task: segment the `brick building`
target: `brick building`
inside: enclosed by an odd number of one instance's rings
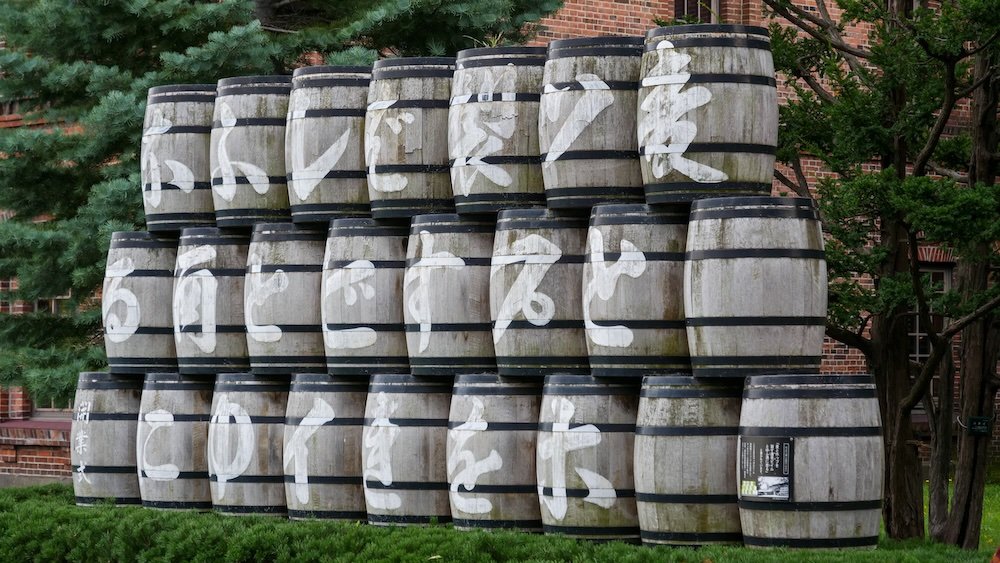
[[[554,39],[604,35],[641,35],[661,21],[687,17],[705,22],[767,26],[768,22],[760,0],[566,0],[563,8],[553,16],[542,21],[535,44],[543,45]],[[16,389],[0,390],[0,474],[69,475],[68,420],[45,420],[45,414],[33,408],[22,390]],[[856,373],[866,371],[865,361],[860,353],[828,338],[824,346],[823,372]],[[948,254],[939,248],[921,248],[921,266],[946,287],[950,286],[954,262]],[[17,101],[0,101],[0,128],[27,126],[17,114]],[[35,303],[13,303],[0,301],[0,314],[52,310],[56,305],[47,301]],[[917,359],[928,355],[927,345],[921,340],[920,326],[915,324],[912,333],[912,356]],[[812,182],[827,173],[816,160],[805,159],[802,167]],[[849,43],[863,45],[868,42],[864,30],[846,30],[845,35]],[[969,115],[960,109],[954,115],[951,127],[960,128]],[[789,90],[778,76],[779,97],[787,99]],[[1000,436],[996,429],[993,450],[1000,453]],[[0,292],[16,281],[0,279]],[[775,193],[784,191],[776,181]],[[831,11],[836,18],[836,6],[831,6]]]

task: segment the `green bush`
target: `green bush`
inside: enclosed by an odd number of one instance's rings
[[[692,549],[652,548],[618,543],[597,544],[556,537],[510,532],[458,532],[447,526],[420,528],[384,528],[359,524],[310,521],[288,521],[284,519],[157,511],[135,507],[101,506],[90,508],[74,507],[72,489],[64,484],[39,487],[0,490],[0,562],[111,561],[245,562],[256,561],[420,561],[433,563],[456,562],[530,561],[699,562],[733,561],[754,562],[782,560],[848,562],[941,562],[982,561],[992,547],[984,545],[980,552],[965,552],[956,548],[920,542],[895,542],[883,539],[878,550],[871,552],[797,552],[781,550],[756,551],[737,547]],[[986,519],[995,527],[995,514]],[[991,487],[994,499],[1000,487]]]

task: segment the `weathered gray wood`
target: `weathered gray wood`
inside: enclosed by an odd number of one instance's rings
[[[320,311],[320,292],[325,241],[325,232],[287,223],[260,223],[255,226],[248,253],[244,294],[244,315],[247,332],[247,344],[251,369],[255,373],[289,374],[295,372],[321,373],[326,371]]]
[[[675,207],[652,208],[646,205],[603,205],[594,207],[591,214],[587,256],[583,271],[583,310],[591,372],[594,376],[635,376],[672,373],[691,370],[685,329],[682,286],[688,214],[686,209]]]
[[[172,313],[179,372],[183,374],[215,374],[247,371],[249,367],[243,303],[245,272],[250,239],[248,235],[234,230],[211,228],[183,229],[179,242],[174,277]]]
[[[285,162],[285,131],[291,80],[290,76],[249,76],[223,79],[218,82],[217,96],[213,117],[210,152],[214,207],[218,226],[247,228],[258,222],[287,220],[290,216]]]
[[[217,377],[212,404],[212,416],[209,423],[207,458],[213,507],[216,512],[231,515],[286,515],[285,487],[283,481],[283,431],[289,384],[289,375],[221,374]]]
[[[143,199],[147,228],[151,231],[178,231],[183,228],[216,225],[211,190],[211,171],[209,163],[210,141],[216,84],[186,84],[149,88],[144,119],[140,164]]]
[[[409,372],[409,367],[403,317],[403,285],[408,227],[381,223],[371,219],[339,219],[332,222],[328,235],[324,260],[321,301],[323,333],[328,373],[343,375],[368,375],[381,372]]]
[[[105,347],[111,373],[142,374],[152,371],[174,371],[177,367],[173,331],[171,299],[174,267],[178,242],[176,238],[161,237],[145,232],[114,232],[110,243],[101,298]]]
[[[679,203],[705,197],[770,194],[778,129],[778,102],[768,32],[765,28],[739,25],[686,25],[651,29],[646,36],[646,49],[642,59],[642,80],[638,101],[638,134],[643,182],[648,203]]]
[[[215,377],[203,375],[183,375],[175,373],[151,373],[146,376],[139,407],[138,427],[136,441],[136,456],[139,474],[139,488],[143,507],[172,510],[211,510],[212,502],[208,473],[207,450],[208,431]]]
[[[549,208],[588,208],[601,203],[640,203],[644,201],[636,132],[636,105],[642,45],[642,37],[593,37],[551,41],[544,73],[538,128],[546,199]]]
[[[820,224],[811,200],[798,198],[741,197],[697,200],[693,203],[687,241],[687,256],[684,275],[684,302],[687,319],[687,334],[694,376],[729,377],[776,373],[802,373],[818,369],[821,359],[827,306],[827,275]]]
[[[456,529],[517,529],[525,531],[541,531],[542,525],[536,483],[535,453],[537,440],[537,426],[542,392],[541,383],[537,378],[503,378],[493,374],[473,374],[456,376],[449,417],[447,465],[452,519]]]
[[[490,280],[490,315],[494,322],[493,337],[499,373],[506,376],[589,373],[582,313],[581,283],[587,223],[585,218],[543,209],[503,210],[499,215],[495,237]]]
[[[369,524],[378,525],[420,525],[451,522],[446,466],[448,417],[452,386],[452,377],[427,378],[409,375],[379,374],[372,376],[366,405],[362,452],[363,484]]]
[[[451,161],[451,179],[457,212],[462,213],[496,213],[503,209],[543,205],[545,201],[539,158],[538,113],[546,51],[544,47],[519,47],[472,48],[458,51],[448,121],[449,157]]]
[[[135,454],[135,446],[142,382],[142,378],[98,372],[80,372],[74,402],[75,406],[70,438],[70,453],[76,505],[87,506],[110,501],[118,505],[136,505],[141,504]]]
[[[874,549],[878,542],[881,511],[884,457],[881,433],[881,418],[873,380],[868,376],[831,376],[814,374],[793,376],[755,376],[747,380],[740,419],[738,474],[740,481],[739,511],[746,545],[753,547],[849,548]],[[786,501],[754,498],[758,483],[743,474],[755,457],[746,444],[751,436],[791,437],[791,453],[789,497]]]
[[[289,517],[293,519],[331,519],[355,521],[365,521],[367,516],[362,485],[362,430],[368,384],[368,377],[333,376],[325,374],[295,374],[292,378],[287,407],[284,431],[284,459],[285,491]]]
[[[293,74],[287,121],[285,158],[288,175],[288,191],[292,220],[297,223],[327,223],[334,218],[370,215],[370,208],[363,149],[364,135],[364,120],[371,71],[370,67],[312,66],[297,69]]]
[[[638,406],[634,452],[635,492],[642,543],[672,545],[739,544],[742,539],[737,499],[736,458],[742,384],[725,380],[707,380],[684,376],[653,376],[644,378]]]
[[[403,312],[411,373],[418,375],[446,375],[496,370],[489,306],[489,279],[495,223],[491,218],[463,218],[456,214],[416,215],[412,220],[407,249],[407,264],[403,286]]]
[[[454,211],[448,159],[448,111],[455,60],[447,57],[384,59],[376,62],[373,68],[365,122],[365,161],[368,168],[368,182],[372,216],[378,219],[409,217],[419,214]]]
[[[626,380],[603,380],[583,375],[552,375],[545,378],[540,414],[536,462],[538,487],[544,532],[585,539],[602,540],[639,541],[639,530],[636,508],[633,471],[633,448],[639,389],[637,382]]]

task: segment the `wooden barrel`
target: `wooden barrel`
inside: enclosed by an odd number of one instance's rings
[[[173,371],[177,369],[173,330],[171,299],[174,267],[178,242],[176,238],[164,238],[145,232],[114,232],[111,238],[107,259],[101,299],[105,346],[110,373],[139,374],[154,371]]]
[[[726,380],[701,380],[688,376],[644,376],[639,399],[634,450],[634,472],[638,519],[643,543],[681,546],[741,543],[742,538],[736,492],[736,442],[739,423],[742,384]]]
[[[687,317],[687,332],[694,376],[704,377],[743,377],[748,375],[778,373],[800,373],[818,370],[821,361],[827,301],[827,276],[822,232],[812,200],[798,198],[744,197],[697,200],[693,203],[687,241],[684,281],[684,305]]]
[[[490,304],[491,318],[494,322],[493,337],[499,373],[505,376],[533,376],[555,374],[588,374],[589,369],[582,315],[582,279],[587,219],[544,209],[504,210],[498,216],[491,270],[490,287]]]
[[[258,222],[287,220],[290,216],[285,163],[285,132],[291,76],[248,76],[222,79],[218,83],[218,95],[214,109],[210,151],[214,207],[218,226],[247,228]]]
[[[188,227],[215,226],[215,218],[211,189],[211,169],[209,163],[209,151],[216,84],[186,84],[149,88],[144,119],[140,164],[144,207],[147,229],[152,232],[169,231],[175,232]]]
[[[309,229],[289,223],[262,223],[255,226],[248,253],[244,293],[244,314],[251,371],[260,374],[289,374],[295,372],[321,373],[326,371],[320,310],[320,293],[325,236],[324,231]]]
[[[451,161],[451,179],[456,208],[459,213],[496,213],[503,209],[545,205],[545,200],[539,157],[538,116],[546,49],[542,47],[519,47],[470,48],[458,52],[448,119],[449,157]]]
[[[455,59],[447,57],[421,57],[377,60],[373,68],[365,120],[365,161],[368,168],[368,182],[372,216],[377,219],[401,218],[421,214],[454,211],[454,203],[448,159],[448,113]]]
[[[141,505],[135,453],[136,435],[142,384],[142,378],[99,372],[80,372],[78,379],[73,420],[71,425],[70,452],[75,500],[77,505],[86,506],[108,502],[118,505]]]
[[[587,256],[583,271],[583,313],[591,372],[595,376],[640,376],[690,371],[690,361],[686,337],[682,287],[688,216],[687,210],[676,207],[653,208],[640,204],[594,206],[591,214]]]
[[[289,387],[289,375],[261,375],[245,373],[241,374],[220,374],[216,381],[212,403],[212,414],[209,425],[207,451],[209,476],[213,507],[216,512],[234,515],[286,515],[286,507],[282,455],[285,412]]]
[[[365,376],[334,376],[326,374],[294,374],[287,403],[284,433],[284,469],[285,491],[289,517],[293,519],[335,519],[357,521],[366,521],[365,501],[362,485],[362,467],[361,460],[363,419],[369,379]]]
[[[739,25],[683,25],[650,29],[647,33],[638,103],[638,136],[640,145],[642,177],[647,203],[685,203],[699,198],[746,195],[769,195],[771,191],[778,127],[778,101],[768,30],[762,27]]]
[[[450,522],[449,489],[446,467],[446,453],[448,418],[453,380],[449,377],[428,378],[396,374],[380,374],[372,376],[365,410],[362,456],[364,492],[369,523],[376,525],[415,525]]]
[[[313,66],[294,70],[288,112],[285,154],[289,197],[292,221],[298,223],[327,223],[334,218],[370,215],[370,208],[363,149],[363,131],[371,69],[367,67]]]
[[[386,224],[370,219],[339,219],[331,222],[324,260],[322,290],[322,323],[328,373],[340,375],[368,375],[380,372],[409,372],[403,313],[403,283],[408,229],[404,226]]]
[[[455,214],[417,215],[412,221],[407,249],[407,263],[403,284],[404,316],[409,361],[413,375],[448,375],[494,371],[496,367],[489,307],[489,277],[495,224],[492,218],[482,219],[463,218]]]
[[[745,544],[752,547],[838,548],[874,549],[878,543],[881,514],[884,458],[879,406],[872,377],[866,376],[808,374],[783,376],[756,376],[749,378],[744,391],[738,441],[739,509]]]
[[[541,381],[534,378],[511,379],[492,374],[465,374],[455,378],[448,425],[447,464],[452,520],[457,529],[514,529],[537,532],[542,528],[536,480],[535,456],[539,411],[542,392]]]
[[[182,231],[178,247],[174,275],[172,315],[179,373],[212,375],[248,371],[249,364],[243,302],[244,284],[249,242],[249,236],[239,231],[214,228],[190,228]]]
[[[636,130],[636,104],[642,48],[642,37],[588,37],[549,42],[538,126],[545,193],[548,207],[587,209],[601,203],[644,203]]]
[[[176,373],[151,373],[146,376],[140,401],[136,445],[136,458],[138,462],[139,486],[143,506],[156,509],[210,510],[212,506],[206,449],[215,377],[203,375],[184,375]]]
[[[583,375],[551,375],[545,377],[538,427],[539,431],[536,455],[537,481],[543,527],[545,534],[560,534],[582,539],[635,542],[639,540],[632,462],[639,392],[637,382],[630,380],[605,380]]]

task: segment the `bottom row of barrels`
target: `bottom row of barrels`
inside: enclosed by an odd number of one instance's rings
[[[876,546],[880,521],[883,460],[879,410],[871,378],[863,376],[790,375],[750,377],[744,385],[682,376],[648,376],[638,381],[555,374],[542,380],[482,374],[438,377],[403,375],[346,376],[221,374],[217,378],[157,372],[141,379],[90,372],[80,374],[72,432],[72,458],[77,505],[106,501],[165,509],[213,510],[224,513],[358,520],[380,525],[451,523],[458,529],[510,528],[583,538],[674,545],[741,543],[751,546],[870,548]]]

